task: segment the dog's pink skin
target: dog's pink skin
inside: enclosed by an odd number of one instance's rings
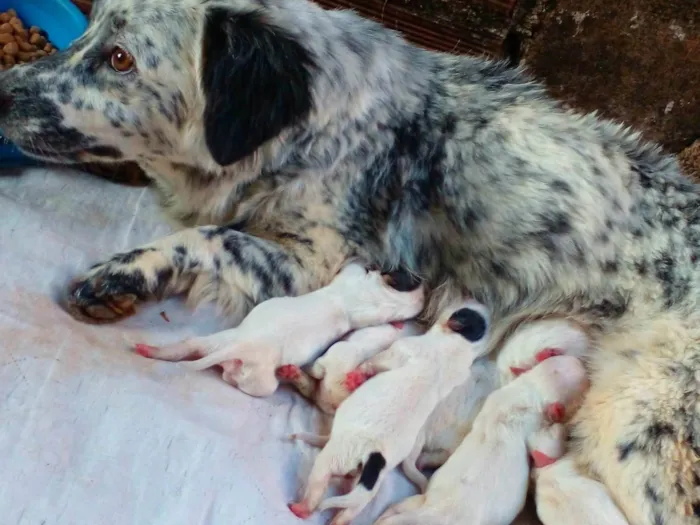
[[[288,505],[288,507],[292,513],[296,516],[301,519],[307,519],[311,514],[311,513],[308,507],[303,501],[299,503],[293,503]]]
[[[150,345],[142,344],[138,344],[133,348],[137,354],[147,358],[151,358],[158,349],[158,348]]]
[[[405,324],[405,322],[401,321],[397,321],[389,323],[397,329],[400,330],[404,328]]]

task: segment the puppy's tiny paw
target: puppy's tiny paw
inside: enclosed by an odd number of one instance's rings
[[[293,381],[301,377],[301,370],[298,366],[292,365],[283,365],[276,370],[276,374],[277,378],[282,380]]]
[[[368,380],[369,376],[358,370],[353,370],[347,374],[343,383],[347,391],[353,392]]]
[[[150,358],[154,357],[159,348],[144,344],[136,344],[134,348],[135,353],[143,357]]]

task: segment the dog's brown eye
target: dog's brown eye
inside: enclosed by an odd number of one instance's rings
[[[117,72],[122,73],[127,73],[133,70],[134,66],[134,60],[132,55],[127,51],[120,47],[116,47],[111,51],[110,63],[111,67]]]

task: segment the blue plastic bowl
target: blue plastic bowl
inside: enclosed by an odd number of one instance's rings
[[[66,48],[86,30],[88,23],[86,18],[70,0],[0,0],[0,12],[4,12],[10,9],[14,9],[26,27],[37,26],[47,32],[48,38],[53,45],[60,50]],[[4,137],[0,135],[0,168],[34,165],[36,161],[25,156]]]

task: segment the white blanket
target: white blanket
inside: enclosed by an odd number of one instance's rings
[[[0,176],[0,515],[5,525],[289,525],[302,523],[285,506],[300,492],[315,453],[305,445],[289,443],[284,439],[291,432],[314,430],[320,422],[316,411],[295,394],[282,390],[269,399],[251,399],[226,384],[214,372],[184,373],[176,364],[148,361],[129,350],[135,341],[156,344],[213,332],[223,327],[208,307],[191,313],[177,299],[145,308],[136,317],[116,325],[90,326],[75,322],[56,304],[70,277],[118,251],[132,248],[170,232],[148,189],[125,188],[75,172],[33,169],[17,177]],[[396,471],[383,486],[377,499],[355,523],[367,525],[389,504],[414,492],[412,486]],[[326,523],[330,513],[313,516],[308,524]]]

